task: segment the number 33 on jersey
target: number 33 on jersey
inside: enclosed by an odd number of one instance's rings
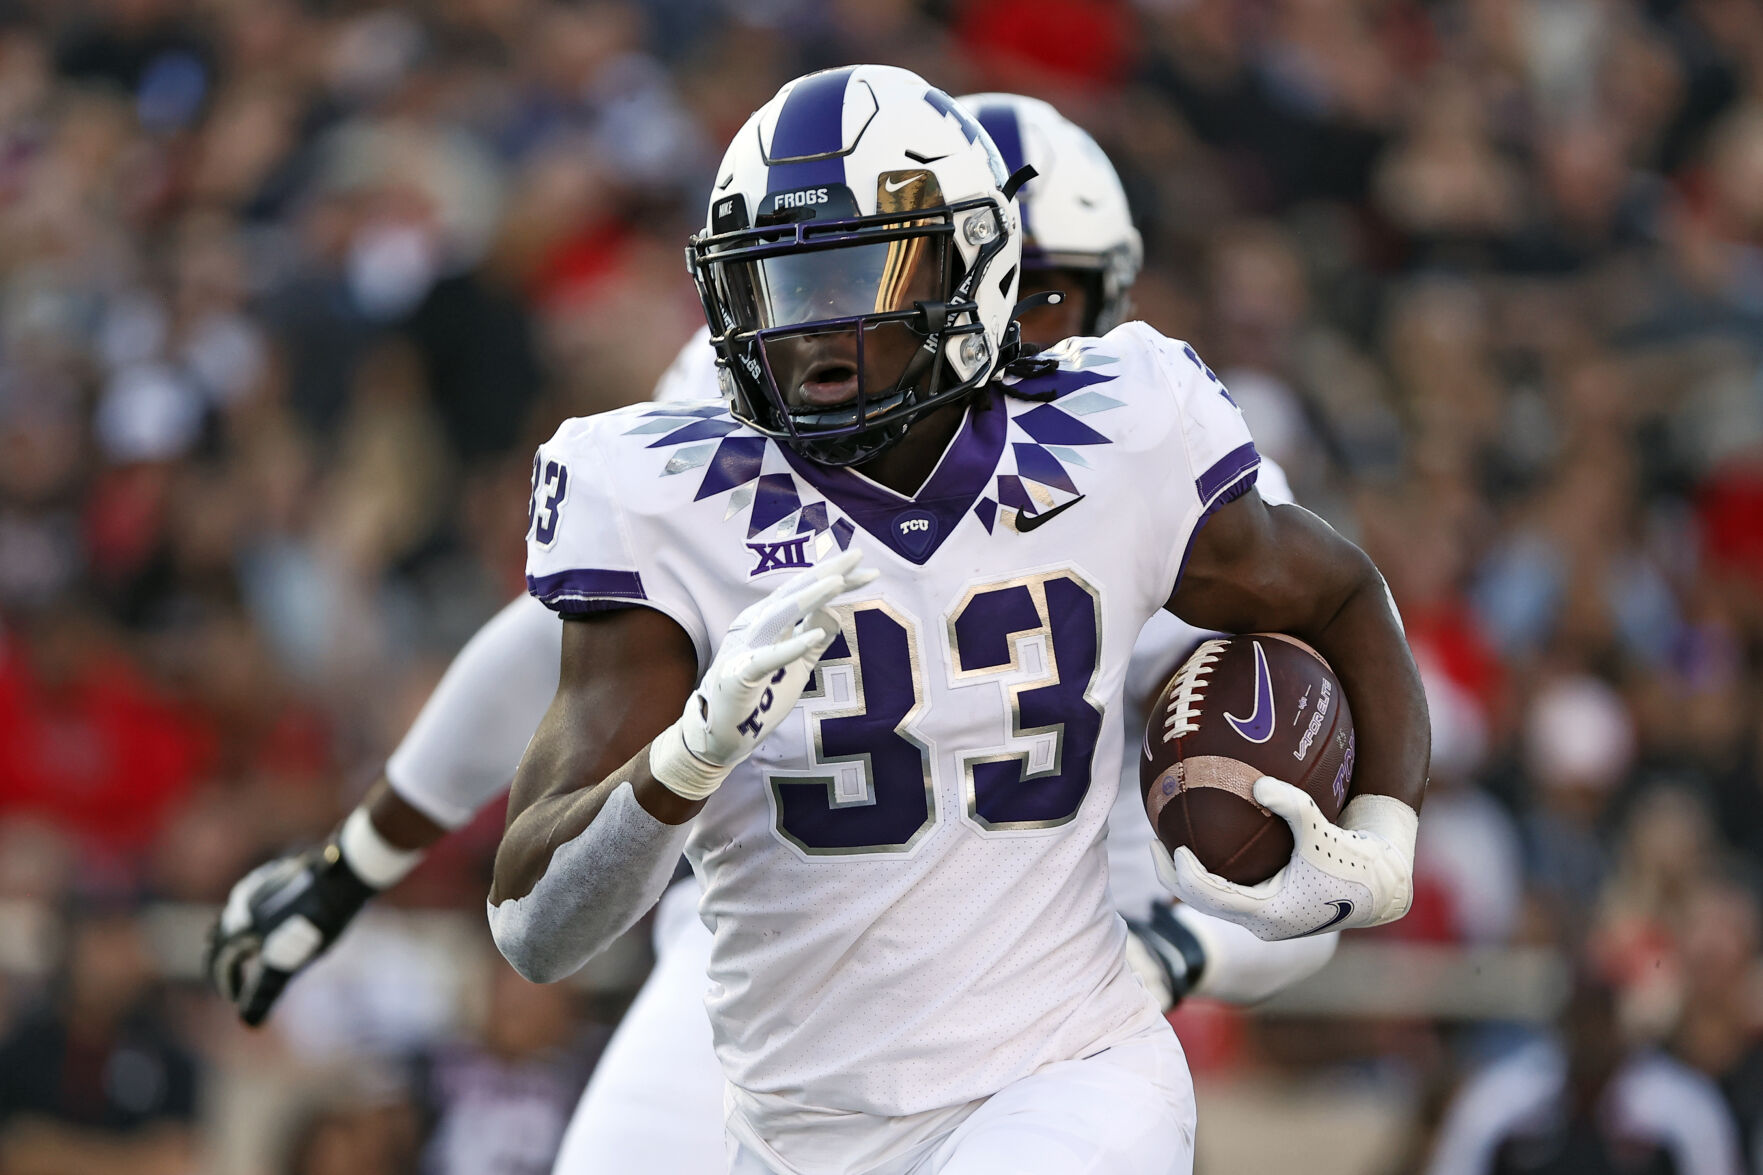
[[[638,605],[661,610],[689,633],[705,666],[734,616],[799,570],[860,540],[880,578],[833,608],[840,626],[794,712],[712,798],[696,822],[687,853],[707,888],[702,910],[716,930],[712,996],[724,1066],[743,1089],[797,1088],[836,1070],[850,1089],[849,1104],[892,1114],[960,1103],[1035,1058],[964,1046],[969,1039],[1047,1042],[1046,1024],[1068,1023],[1071,1037],[1126,1018],[1118,1001],[1143,998],[1103,978],[1120,950],[1118,922],[1107,902],[1102,837],[1124,749],[1116,707],[1138,630],[1172,593],[1193,536],[1208,515],[1252,486],[1258,458],[1236,405],[1192,350],[1136,323],[1047,352],[1057,363],[976,399],[941,463],[916,495],[904,498],[849,470],[818,466],[744,428],[714,402],[643,405],[567,422],[535,458],[529,542],[528,590],[563,615]],[[891,1036],[887,1056],[918,1058],[908,1066],[864,1066],[868,1045]]]

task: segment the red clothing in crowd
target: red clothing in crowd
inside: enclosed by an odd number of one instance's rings
[[[93,848],[124,853],[143,848],[152,839],[169,809],[187,794],[213,756],[214,738],[204,723],[160,697],[126,659],[112,652],[92,657],[56,686],[40,680],[20,646],[0,644],[0,816],[34,814],[84,836]]]
[[[1697,504],[1709,561],[1718,568],[1743,575],[1763,585],[1763,462],[1733,462],[1717,472],[1701,487]]]

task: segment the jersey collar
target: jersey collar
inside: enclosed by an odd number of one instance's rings
[[[840,509],[850,519],[907,561],[920,565],[926,563],[986,490],[1001,458],[1008,425],[1008,411],[1001,401],[969,403],[962,426],[928,479],[914,496],[903,496],[850,469],[819,465],[798,455],[786,445],[777,446],[794,471]]]

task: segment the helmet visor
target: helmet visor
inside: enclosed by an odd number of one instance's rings
[[[940,234],[921,234],[874,242],[814,250],[785,252],[749,260],[711,262],[712,279],[722,287],[723,300],[739,331],[768,330],[871,315],[912,311],[916,303],[943,301],[947,288],[946,237]]]

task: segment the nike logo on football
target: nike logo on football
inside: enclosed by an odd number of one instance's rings
[[[1080,495],[1044,513],[1028,516],[1018,513],[1014,528],[1021,533],[1027,533],[1043,525],[1055,517],[1084,500],[1087,495]]]
[[[1355,908],[1353,901],[1341,899],[1328,902],[1335,908],[1336,912],[1334,916],[1313,930],[1308,932],[1306,936],[1321,933],[1340,923],[1353,914]]]
[[[1274,702],[1270,676],[1263,648],[1256,640],[1253,644],[1256,659],[1255,670],[1255,693],[1254,708],[1250,716],[1243,718],[1227,713],[1223,716],[1239,736],[1252,743],[1264,743],[1271,737],[1274,726]]]
[[[889,193],[898,192],[906,186],[919,182],[922,177],[915,175],[899,181],[883,180],[883,187]]]

